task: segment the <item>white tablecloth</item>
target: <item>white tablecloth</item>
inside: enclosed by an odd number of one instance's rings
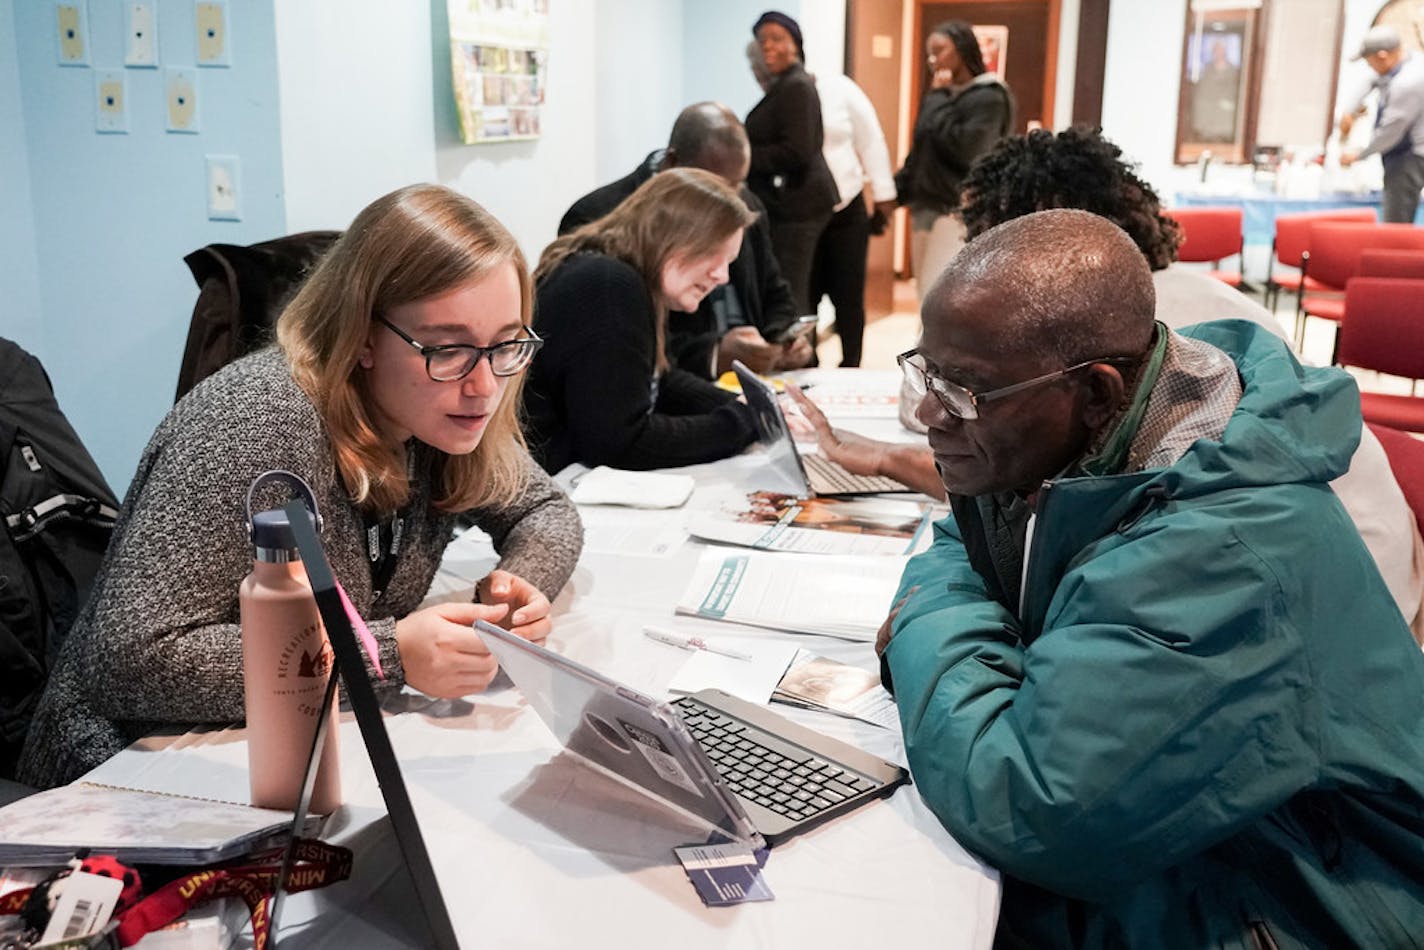
[[[663,948],[734,947],[869,947],[930,942],[941,947],[987,947],[992,940],[999,902],[998,875],[963,850],[929,812],[912,786],[778,846],[764,870],[775,901],[715,909],[704,908],[669,849],[706,837],[679,818],[569,758],[503,675],[486,693],[461,701],[433,701],[409,692],[386,703],[388,728],[452,919],[464,945],[541,948],[572,945]],[[557,601],[552,647],[634,687],[659,696],[688,654],[642,637],[641,626],[652,621],[679,631],[777,638],[868,669],[876,664],[869,644],[758,631],[673,616],[672,609],[702,545],[682,540],[656,556],[625,553],[641,536],[674,533],[690,510],[706,509],[761,486],[766,460],[755,450],[734,459],[683,470],[697,477],[697,490],[684,510],[590,510],[588,546],[572,580]],[[279,922],[282,947],[374,948],[426,945],[420,914],[355,723],[348,712],[341,723],[344,806],[328,822],[323,837],[355,848],[357,865],[351,882],[291,897]],[[89,774],[90,780],[246,801],[246,748],[240,728],[145,740]],[[464,598],[494,560],[487,541],[471,534],[452,543],[431,596]],[[776,706],[791,718],[904,765],[899,734],[854,720]],[[901,430],[891,419],[845,418],[845,425],[887,438]],[[848,371],[821,370],[814,377],[827,382]]]

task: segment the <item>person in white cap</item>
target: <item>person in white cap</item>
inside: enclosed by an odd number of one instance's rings
[[[1382,217],[1385,222],[1413,223],[1424,181],[1424,57],[1409,54],[1403,47],[1398,32],[1390,26],[1375,26],[1367,32],[1355,59],[1363,59],[1378,75],[1375,85],[1380,90],[1374,134],[1366,148],[1341,156],[1341,164],[1347,167],[1360,159],[1376,154],[1380,156],[1384,171]],[[1342,132],[1347,132],[1352,119],[1348,116],[1341,122]]]

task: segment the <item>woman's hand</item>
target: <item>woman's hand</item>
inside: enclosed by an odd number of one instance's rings
[[[471,627],[476,619],[497,622],[509,612],[505,604],[446,603],[417,611],[397,621],[395,635],[407,684],[433,698],[452,699],[483,691],[497,673],[498,663]]]
[[[542,644],[550,632],[551,624],[549,617],[551,606],[546,596],[528,581],[507,571],[494,570],[476,585],[480,605],[502,605],[508,608],[503,620],[493,622],[530,641]]]

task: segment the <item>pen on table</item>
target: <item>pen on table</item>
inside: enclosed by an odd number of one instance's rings
[[[686,637],[661,628],[646,625],[643,630],[645,636],[655,641],[688,650],[701,650],[739,660],[749,661],[753,658],[748,653],[711,645],[701,638],[696,636]]]

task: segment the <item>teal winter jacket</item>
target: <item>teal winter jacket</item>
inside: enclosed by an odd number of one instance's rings
[[[1026,946],[1255,947],[1424,947],[1424,661],[1356,531],[1327,483],[1347,466],[1361,427],[1357,390],[1344,372],[1302,368],[1281,342],[1257,326],[1234,321],[1199,325],[1182,334],[1216,345],[1236,362],[1244,392],[1219,441],[1199,439],[1171,466],[1126,474],[1057,479],[1039,491],[1022,604],[1001,604],[967,552],[984,546],[972,503],[938,526],[934,547],[909,563],[885,660],[900,710],[910,765],[920,794],[956,838],[1004,873],[999,943]]]

